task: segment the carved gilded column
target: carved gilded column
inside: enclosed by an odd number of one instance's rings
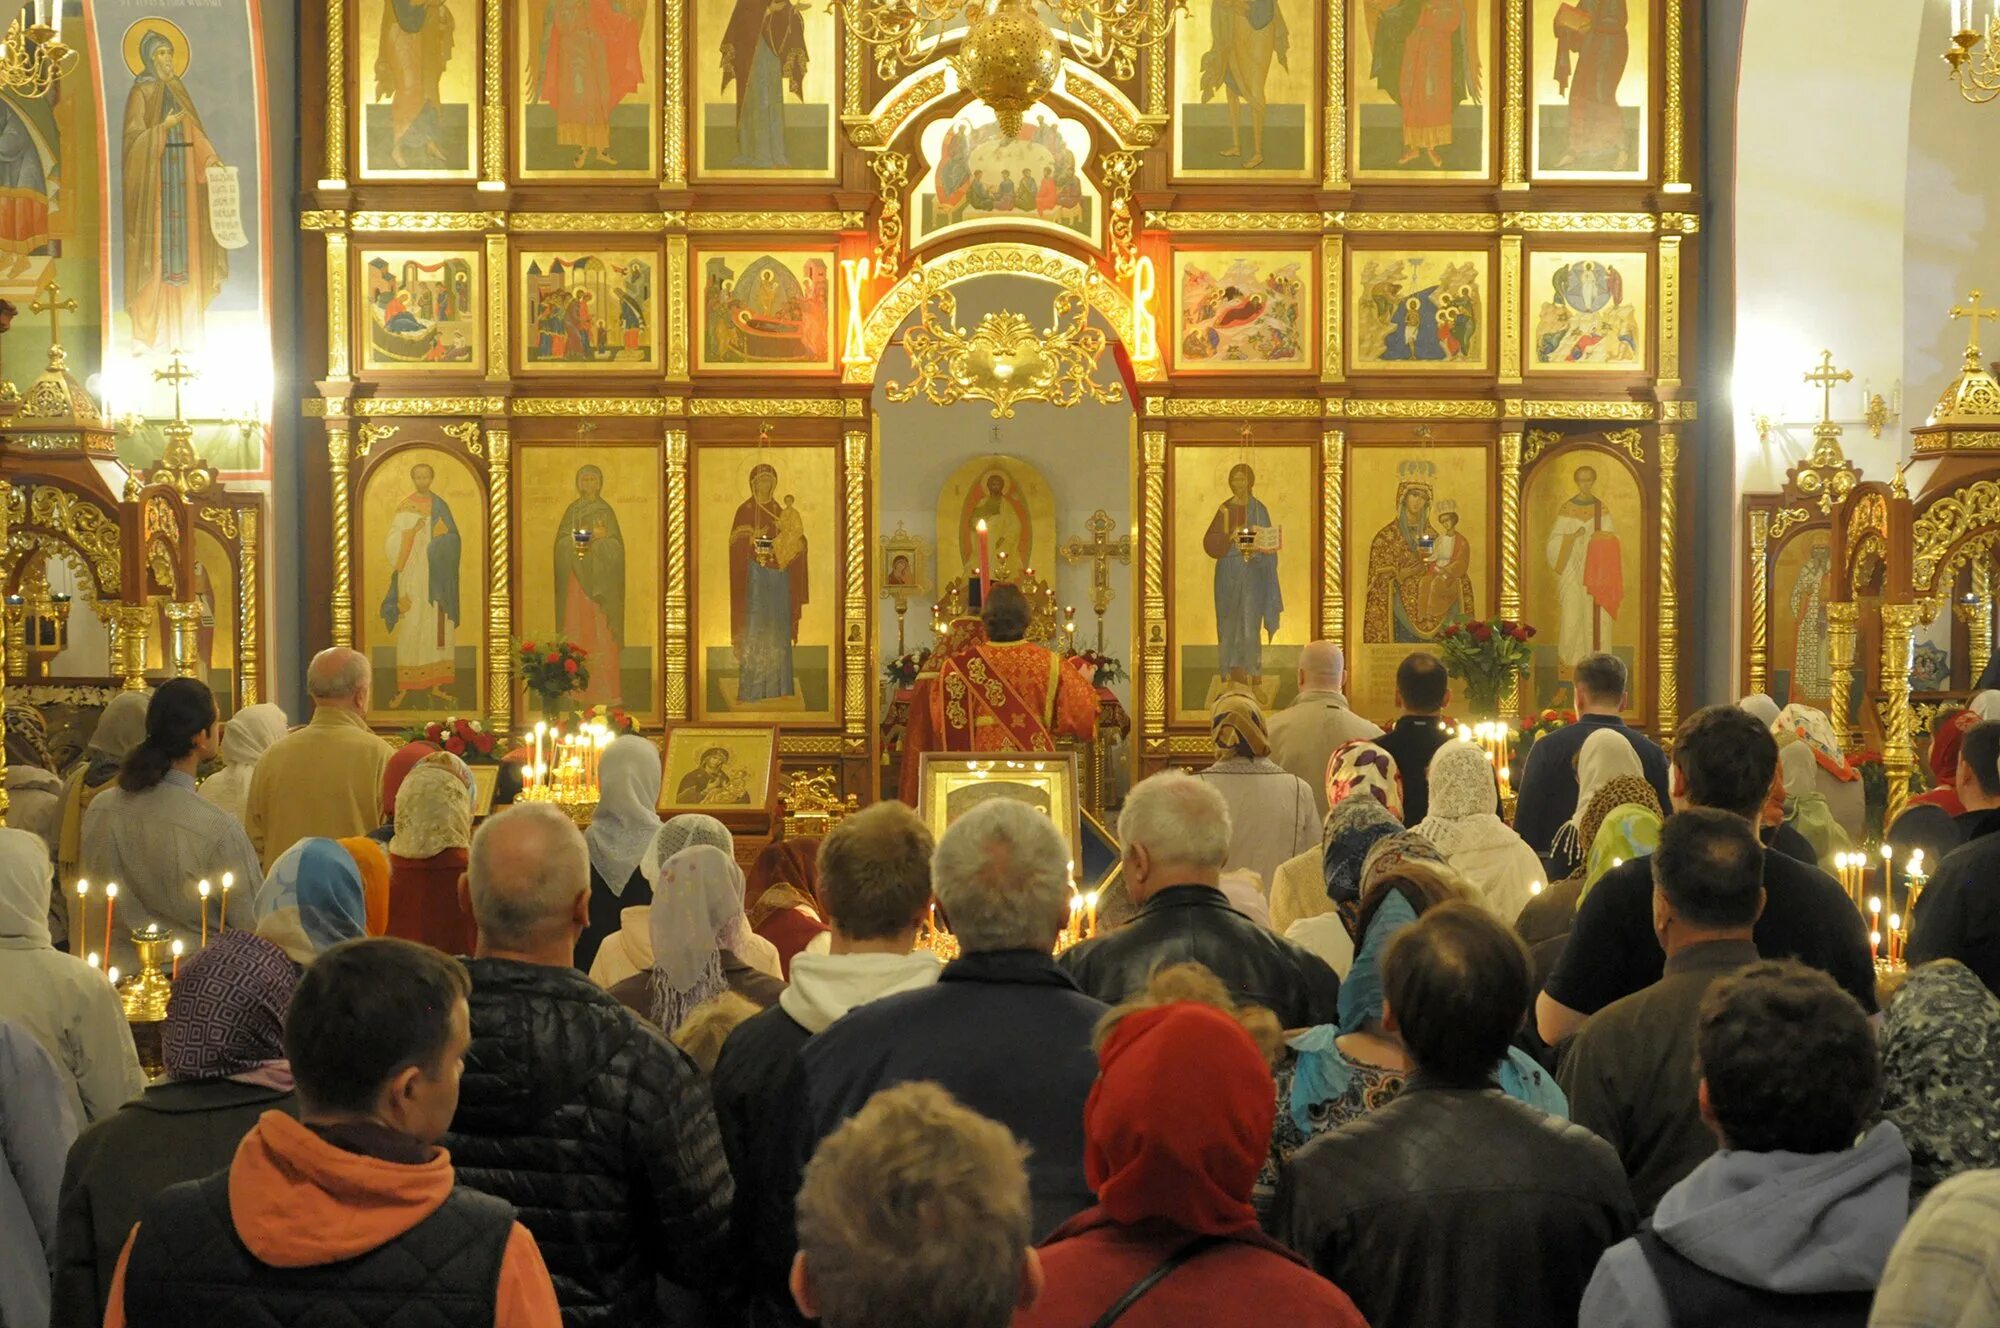
[[[1326,190],[1343,190],[1349,188],[1348,167],[1348,116],[1353,113],[1347,102],[1347,44],[1345,36],[1345,19],[1347,7],[1344,3],[1329,3],[1320,7],[1328,31],[1323,62],[1325,69],[1324,99],[1325,103],[1322,184]],[[1161,54],[1150,58],[1150,62],[1164,69],[1166,62]]]
[[[1322,586],[1319,638],[1337,643],[1343,642],[1345,627],[1344,577],[1344,474],[1346,455],[1346,438],[1343,430],[1329,428],[1322,433],[1321,525],[1322,529]]]
[[[500,191],[505,189],[507,176],[505,124],[507,108],[504,55],[504,0],[484,0],[482,24],[482,84],[480,178],[478,187],[482,190]]]
[[[1853,752],[1858,744],[1858,737],[1850,722],[1858,633],[1859,605],[1853,602],[1833,602],[1828,605],[1828,643],[1830,666],[1829,712],[1843,751]]]
[[[485,302],[487,357],[486,380],[506,382],[511,375],[511,334],[508,314],[509,302],[508,244],[506,234],[488,234],[485,238],[486,283]]]
[[[1344,237],[1336,234],[1322,237],[1321,274],[1322,383],[1340,383],[1344,381],[1344,349],[1342,337],[1344,294]]]
[[[351,499],[349,476],[351,445],[345,422],[337,424],[329,420],[327,441],[332,509],[333,563],[332,637],[334,645],[351,648],[354,640],[353,621]]]
[[[1754,695],[1768,692],[1768,664],[1769,582],[1768,551],[1770,512],[1764,509],[1753,509],[1750,514],[1750,584],[1747,588],[1750,605],[1750,620],[1748,646],[1748,691]]]
[[[1664,235],[1659,241],[1659,363],[1657,385],[1662,388],[1680,387],[1681,381],[1682,273],[1682,237]]]
[[[260,511],[255,507],[245,507],[239,514],[241,534],[240,556],[242,571],[239,590],[239,637],[238,664],[239,692],[244,705],[261,703],[264,699],[261,659],[262,652]]]
[[[1527,101],[1526,0],[1506,0],[1504,65],[1505,97],[1503,120],[1502,186],[1506,190],[1523,190],[1528,187],[1526,143]]]
[[[0,478],[0,551],[8,548],[11,541],[9,510],[13,495],[13,485],[9,482]],[[5,705],[5,684],[9,662],[5,633],[0,631],[0,723],[4,723]],[[10,806],[6,788],[6,763],[4,743],[0,743],[0,818],[4,816]]]
[[[95,610],[107,629],[113,671],[123,679],[123,691],[143,691],[146,686],[145,677],[146,649],[153,612],[151,606],[113,603],[96,605]]]
[[[1884,727],[1883,762],[1887,785],[1887,822],[1892,822],[1908,801],[1915,762],[1913,716],[1910,704],[1910,674],[1915,626],[1926,618],[1919,604],[1884,604],[1880,610],[1882,628],[1881,684],[1884,695]]]
[[[200,602],[167,602],[164,607],[170,630],[170,653],[169,664],[174,677],[197,678],[200,672],[196,634],[202,609]]]
[[[1499,601],[1500,617],[1519,621],[1522,612],[1521,589],[1521,540],[1522,536],[1521,491],[1522,460],[1524,436],[1522,429],[1511,427],[1501,433],[1499,439],[1500,556],[1501,583]]]
[[[1524,276],[1523,237],[1516,235],[1502,237],[1500,244],[1501,271],[1500,340],[1498,375],[1500,383],[1510,385],[1522,383],[1523,363],[1521,332],[1521,307]]]
[[[665,451],[666,569],[662,618],[663,638],[664,717],[670,723],[688,720],[690,713],[688,578],[687,544],[689,440],[685,428],[668,428],[665,433]]]
[[[323,175],[318,187],[328,190],[345,190],[346,184],[347,77],[345,59],[349,25],[346,16],[346,0],[326,0],[327,50]]]
[[[488,427],[485,431],[485,449],[488,457],[490,585],[488,595],[487,660],[488,702],[488,725],[495,733],[508,734],[513,729],[514,711],[510,533],[514,527],[511,502],[511,431],[504,427]]]
[[[1968,623],[1969,653],[1972,685],[1976,685],[1990,661],[1991,655],[1994,599],[1991,564],[1979,559],[1972,567],[1972,585],[1974,600],[1971,619]]]
[[[349,237],[344,231],[329,231],[324,234],[326,250],[326,281],[327,379],[337,381],[347,380],[351,376],[348,298]]]
[[[1165,754],[1166,703],[1166,666],[1164,566],[1164,511],[1166,432],[1148,428],[1141,435],[1141,500],[1140,533],[1142,569],[1142,626],[1140,694],[1143,754]]]
[[[1679,642],[1677,561],[1678,463],[1680,453],[1677,427],[1663,424],[1659,433],[1660,462],[1659,609],[1659,676],[1657,724],[1660,732],[1670,736],[1679,724]]]
[[[684,40],[685,17],[683,0],[665,0],[662,11],[661,106],[661,188],[681,190],[687,183],[685,63]]]
[[[1662,120],[1663,158],[1663,191],[1669,193],[1690,193],[1693,185],[1687,179],[1685,151],[1686,121],[1684,99],[1685,72],[1683,67],[1685,55],[1683,0],[1667,0],[1664,13],[1666,83]]]
[[[844,730],[850,754],[866,751],[871,734],[872,655],[871,606],[867,576],[867,499],[871,435],[868,429],[851,428],[844,433],[843,474],[844,483],[845,565],[843,618],[844,658]]]
[[[668,332],[667,345],[666,378],[680,383],[690,377],[688,281],[689,263],[689,241],[686,235],[669,234],[666,238],[665,311]]]

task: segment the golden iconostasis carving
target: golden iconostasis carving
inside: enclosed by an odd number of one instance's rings
[[[387,534],[403,504],[444,504],[458,527],[460,599],[445,690],[377,686],[381,700],[483,710],[498,724],[518,718],[509,643],[538,632],[591,633],[619,652],[617,696],[647,720],[780,723],[789,750],[858,776],[875,736],[875,497],[895,459],[876,455],[871,394],[888,341],[935,289],[994,273],[1039,275],[1083,293],[1110,327],[1138,422],[1130,469],[1139,523],[1130,663],[1143,760],[1193,751],[1215,678],[1256,668],[1275,690],[1300,644],[1331,633],[1349,644],[1358,695],[1382,701],[1395,658],[1467,615],[1523,614],[1543,629],[1525,701],[1559,700],[1580,641],[1619,650],[1636,668],[1633,717],[1657,725],[1677,714],[1675,590],[1641,571],[1673,560],[1677,449],[1695,410],[1679,386],[1697,210],[1687,150],[1692,69],[1686,0],[1276,0],[1240,9],[1201,0],[1124,76],[1073,60],[1011,135],[950,63],[956,29],[921,63],[887,67],[826,8],[748,0],[443,0],[335,0],[326,8],[328,64],[302,81],[320,185],[304,220],[327,374],[307,408],[324,417],[334,464],[315,482],[336,557],[325,573],[326,635],[393,656]],[[1250,560],[1210,552],[1212,525],[1256,505],[1282,543]],[[560,508],[605,526],[588,571],[562,565]],[[744,561],[735,545],[762,538],[788,556]],[[432,451],[430,499],[414,483],[415,448]],[[1262,604],[1255,625],[1217,614]]]

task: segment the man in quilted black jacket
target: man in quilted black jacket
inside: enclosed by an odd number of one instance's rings
[[[472,1042],[447,1146],[463,1183],[513,1203],[542,1250],[555,1284],[566,1328],[645,1328],[677,1322],[661,1302],[661,1280],[701,1294],[726,1284],[732,1187],[709,1094],[690,1059],[572,967],[573,947],[587,921],[589,864],[584,838],[561,812],[545,805],[521,804],[485,822],[472,842],[468,875],[460,884],[478,928],[470,1001]]]

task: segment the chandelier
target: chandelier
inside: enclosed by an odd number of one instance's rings
[[[1952,36],[1944,57],[1962,96],[1973,104],[1985,104],[2000,96],[2000,3],[1995,3],[1981,25],[1974,12],[1980,0],[1952,0]]]
[[[75,68],[81,54],[61,41],[62,0],[31,0],[14,18],[0,44],[0,89],[27,99],[40,99]]]
[[[968,88],[995,110],[1004,132],[1016,132],[1020,115],[1052,87],[1063,55],[1057,37],[1039,11],[1046,10],[1066,36],[1067,50],[1084,64],[1122,81],[1135,76],[1138,55],[1164,42],[1177,15],[1185,12],[1186,0],[832,0],[852,34],[874,50],[878,77],[892,82],[901,70],[929,62],[963,22],[963,42],[954,63]]]

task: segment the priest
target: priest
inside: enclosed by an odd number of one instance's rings
[[[920,755],[926,751],[964,753],[1055,751],[1058,734],[1088,741],[1095,733],[1099,697],[1089,678],[1055,652],[1024,639],[1031,618],[1027,599],[1015,584],[993,583],[977,619],[956,621],[947,630],[915,684],[904,747],[899,796],[912,807],[918,804]]]

